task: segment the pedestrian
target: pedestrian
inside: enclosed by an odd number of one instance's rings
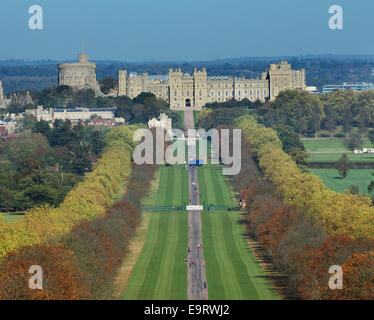
[[[189,263],[189,268],[191,268],[191,260]]]
[[[204,279],[203,286],[204,284],[204,289],[206,289],[207,285],[206,281]]]
[[[193,258],[192,261],[191,260],[193,267],[195,264],[195,262]]]
[[[197,245],[197,249],[200,249],[200,244],[198,243]]]
[[[188,245],[187,251],[190,252],[190,247]]]

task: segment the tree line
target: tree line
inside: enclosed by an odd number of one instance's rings
[[[294,161],[283,151],[281,142],[273,129],[264,127],[247,115],[237,119],[236,125],[242,129],[244,144],[242,171],[235,179],[238,191],[240,190],[246,202],[246,213],[244,217],[248,230],[256,236],[281,269],[289,275],[289,285],[302,299],[373,299],[374,263],[373,248],[374,223],[373,216],[374,208],[369,197],[361,195],[342,194],[329,190],[318,177],[301,171]],[[339,265],[343,267],[344,281],[343,290],[331,290],[327,284],[331,275],[327,272],[332,265]]]
[[[46,205],[57,206],[63,201],[66,195],[78,182],[82,181],[84,175],[92,170],[92,165],[100,155],[105,145],[104,138],[105,132],[80,125],[72,127],[71,122],[67,121],[56,120],[52,129],[46,121],[40,121],[30,118],[23,121],[20,135],[0,142],[0,199],[0,211],[23,211],[38,206]]]

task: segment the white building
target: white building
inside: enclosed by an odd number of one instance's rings
[[[35,109],[29,109],[25,111],[25,114],[34,116],[38,121],[42,120],[50,122],[53,122],[58,119],[61,120],[82,120],[80,121],[90,120],[93,116],[97,118],[108,119],[114,119],[115,117],[116,108],[86,108],[64,109],[44,109],[43,106],[39,106]]]
[[[154,118],[148,121],[148,127],[151,128],[155,128],[159,127],[163,128],[170,134],[172,131],[172,119],[168,117],[165,113],[161,113],[159,119]]]

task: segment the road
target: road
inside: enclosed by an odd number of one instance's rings
[[[202,235],[202,224],[200,211],[189,211],[188,218],[188,245],[190,250],[188,253],[188,286],[187,295],[189,300],[208,300],[208,287],[204,288],[204,281],[206,281],[206,272],[203,252]],[[188,167],[189,185],[190,205],[199,205],[199,188],[197,176],[197,171],[196,167]],[[194,128],[194,124],[193,111],[185,111],[184,116],[185,126],[186,130]],[[188,153],[189,153],[188,158],[194,157],[194,153],[190,147]],[[196,262],[194,264],[190,264],[192,259]],[[199,244],[200,248],[197,248]]]

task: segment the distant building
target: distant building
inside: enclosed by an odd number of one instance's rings
[[[93,89],[97,95],[103,95],[100,90],[100,87],[96,79],[96,64],[88,61],[88,55],[84,54],[78,54],[78,62],[74,63],[66,63],[58,64],[58,86],[66,85],[71,87],[75,89]]]
[[[10,118],[5,119],[7,120],[1,121],[0,122],[0,128],[3,128],[3,129],[1,129],[3,134],[4,129],[5,131],[7,135],[11,134],[15,132],[17,127],[17,121]]]
[[[58,119],[61,120],[82,121],[89,120],[94,117],[105,119],[114,119],[117,108],[86,108],[64,109],[44,109],[43,106],[39,106],[35,109],[29,109],[25,111],[25,114],[34,116],[38,121],[42,120],[50,122],[53,122]]]
[[[120,126],[125,124],[125,119],[123,118],[108,119],[94,118],[87,124],[90,126],[100,126],[110,128],[117,126]]]
[[[272,100],[276,98],[280,92],[287,89],[306,90],[305,77],[305,69],[299,70],[292,70],[291,65],[285,61],[282,61],[278,64],[271,64],[269,69],[261,75],[261,79],[251,79],[227,77],[208,77],[205,67],[200,71],[194,70],[194,74],[182,73],[181,69],[174,70],[170,69],[168,76],[150,76],[146,73],[140,75],[132,74],[128,74],[126,70],[119,70],[119,96],[125,95],[131,98],[138,96],[141,92],[148,92],[152,93],[157,97],[166,101],[170,104],[170,109],[194,109],[199,110],[208,103],[215,102],[224,102],[234,99],[239,101],[245,99],[247,99],[253,102],[259,100],[263,102],[267,99]]]
[[[318,90],[316,86],[308,86],[307,88],[306,86],[306,91],[313,94],[317,94],[318,92]]]
[[[2,85],[2,81],[0,81],[0,109],[2,109],[6,108],[9,103],[4,95],[3,87]]]
[[[354,84],[344,83],[341,85],[327,85],[323,86],[322,91],[322,93],[327,93],[331,92],[335,90],[352,90],[358,92],[374,89],[374,85],[373,83],[369,83],[361,82],[363,83],[358,83]]]
[[[172,119],[168,117],[165,113],[161,113],[159,119],[154,118],[148,121],[148,127],[151,128],[156,128],[158,127],[163,128],[169,133],[171,133],[172,129]]]
[[[0,101],[3,101],[4,99],[4,94],[2,85],[2,81],[0,81]]]

